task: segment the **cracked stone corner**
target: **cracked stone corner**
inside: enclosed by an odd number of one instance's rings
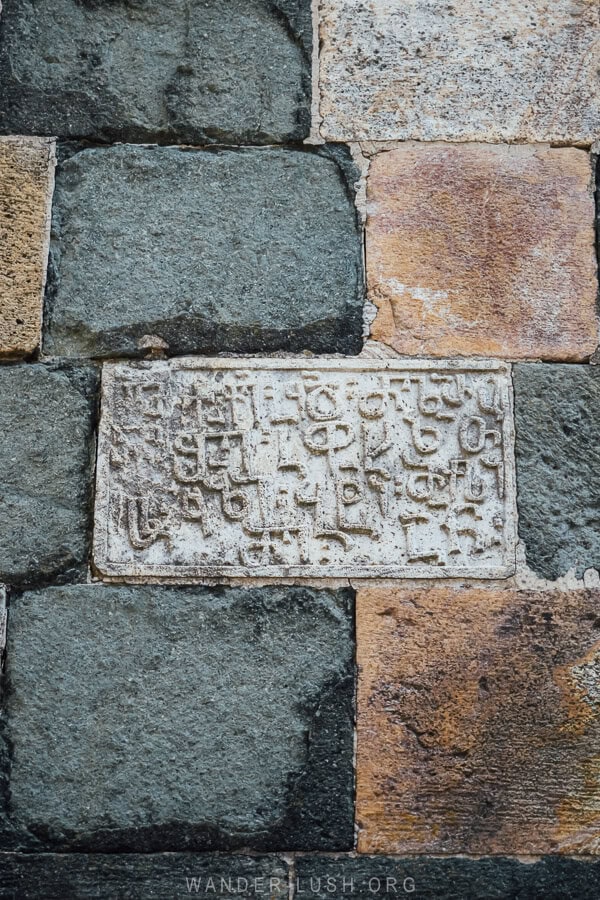
[[[360,175],[359,180],[355,183],[356,197],[355,203],[360,217],[362,227],[364,228],[366,224],[367,212],[367,183],[370,165],[370,158],[364,154],[360,143],[352,142],[348,145],[354,163],[360,171]]]
[[[592,567],[586,568],[581,579],[577,577],[575,567],[573,567],[555,580],[545,579],[537,575],[528,565],[526,560],[525,545],[523,541],[519,541],[516,550],[516,570],[514,578],[514,587],[518,590],[553,591],[557,592],[600,588],[600,571]]]
[[[386,344],[367,338],[360,354],[358,358],[371,359],[402,359],[402,355]],[[377,313],[377,308],[368,299],[365,305],[365,316],[372,316],[371,324]]]

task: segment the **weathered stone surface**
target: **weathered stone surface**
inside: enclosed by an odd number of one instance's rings
[[[74,577],[84,569],[87,561],[92,472],[94,453],[93,426],[97,377],[91,369],[37,364],[0,367],[0,498],[0,578],[9,583],[29,583],[43,581],[57,576]]]
[[[492,4],[484,0],[464,0],[459,4],[396,0],[320,0],[320,66],[322,134],[330,140],[373,140],[414,139],[419,140],[544,141],[591,142],[600,136],[598,9],[594,0],[555,0],[550,7],[547,0],[501,0]]]
[[[43,291],[45,282],[50,224],[50,210],[54,173],[54,144],[50,141],[38,138],[12,137],[0,139],[0,356],[17,357],[32,353],[39,346],[41,335]]]
[[[95,900],[102,898],[113,900],[172,900],[177,896],[256,897],[263,895],[274,900],[286,900],[288,891],[288,870],[285,862],[274,857],[224,856],[183,853],[133,854],[24,854],[0,853],[0,896],[17,900]]]
[[[2,844],[5,849],[50,847],[86,851],[206,850],[251,847],[258,849],[351,849],[353,841],[353,605],[350,593],[300,589],[214,590],[76,585],[25,594],[11,602],[7,652],[6,745],[10,753],[10,784]]]
[[[406,590],[363,590],[357,595],[357,631],[359,671],[357,785],[358,848],[364,853],[568,854],[600,853],[597,777],[600,754],[600,616],[600,590],[546,592],[437,587]]]
[[[600,371],[596,367],[532,364],[521,364],[514,367],[519,533],[525,544],[527,563],[538,575],[553,579],[573,568],[580,578],[588,567],[600,568]]]
[[[363,291],[361,241],[349,182],[355,173],[344,150],[309,152],[268,148],[239,151],[185,151],[172,148],[144,148],[129,146],[81,151],[66,161],[58,173],[54,207],[52,254],[54,276],[50,291],[47,348],[58,355],[99,357],[140,354],[139,341],[146,335],[156,335],[168,343],[170,353],[230,351],[247,352],[294,350],[357,352],[361,349]]]
[[[531,900],[596,900],[600,878],[600,864],[561,857],[546,857],[534,863],[502,858],[472,860],[466,859],[364,857],[353,858],[343,857],[330,858],[303,856],[295,861],[298,895],[303,891],[314,900],[335,900],[352,896],[364,900],[389,900],[393,897],[417,897],[421,900]]]
[[[590,357],[598,344],[597,287],[592,166],[587,151],[535,146],[410,144],[378,155],[372,160],[368,180],[367,266],[369,296],[379,309],[370,336],[405,354],[444,356],[469,355],[580,361]]]
[[[456,364],[391,360],[321,360],[317,363],[295,359],[191,359],[105,365],[96,492],[94,562],[100,573],[113,578],[316,577],[435,577],[442,575],[504,576],[514,571],[515,537],[512,416],[508,366],[494,363]]]
[[[5,0],[0,23],[0,128],[4,132],[124,141],[163,141],[201,143],[263,143],[303,139],[309,131],[311,28],[310,0],[228,0],[226,11],[220,2],[189,0],[55,0],[51,4],[25,0]]]

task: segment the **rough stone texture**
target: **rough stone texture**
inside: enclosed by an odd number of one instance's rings
[[[531,364],[522,364],[514,367],[519,534],[525,544],[527,564],[542,577],[553,579],[573,568],[580,578],[588,567],[600,569],[600,372],[597,367]]]
[[[296,359],[189,359],[111,364],[104,367],[96,488],[94,562],[100,574],[120,580],[133,577],[168,579],[230,577],[431,577],[447,576],[504,577],[515,570],[516,525],[510,371],[505,365],[483,362],[464,365],[428,361],[319,360],[317,365]]]
[[[368,180],[367,266],[369,297],[379,310],[370,335],[401,353],[441,356],[470,355],[579,361],[591,357],[599,341],[596,308],[597,282],[592,165],[588,153],[578,149],[552,149],[547,146],[424,145],[410,144],[378,155],[372,160]]]
[[[600,863],[557,857],[546,857],[534,863],[502,858],[472,860],[466,859],[362,857],[354,858],[342,857],[328,858],[305,856],[295,861],[298,895],[303,891],[314,900],[344,900],[351,896],[363,900],[389,900],[394,897],[415,897],[421,900],[526,900],[597,900],[600,877]]]
[[[77,585],[24,594],[11,603],[8,639],[5,744],[11,760],[2,847],[95,851],[205,850],[250,847],[257,849],[350,849],[353,842],[353,605],[350,592],[309,591],[301,588],[216,591],[146,587],[125,588],[97,585]]]
[[[49,329],[46,347],[53,353],[71,356],[107,356],[140,354],[139,340],[153,334],[167,342],[170,353],[234,351],[298,350],[359,352],[361,344],[363,294],[361,244],[350,182],[357,175],[345,150],[311,152],[264,148],[238,151],[185,151],[172,148],[142,148],[129,145],[81,151],[66,161],[58,173],[54,207],[52,253],[54,277],[49,293]]]
[[[303,139],[308,134],[311,86],[310,60],[312,37],[310,0],[229,0],[225,9],[219,0],[66,0],[40,3],[33,0],[5,0],[0,23],[0,129],[5,133],[43,134],[113,141],[159,141],[202,143],[265,143]]]
[[[456,853],[521,855],[550,853],[583,854],[600,852],[598,786],[600,751],[600,590],[548,592],[437,587],[406,590],[364,590],[357,595],[357,632],[359,669],[357,787],[358,851],[365,853]]]
[[[101,897],[107,900],[171,900],[179,896],[248,897],[266,896],[271,900],[286,900],[288,891],[288,871],[285,862],[274,857],[218,856],[179,853],[103,855],[81,854],[22,854],[0,853],[0,897],[16,900],[96,900]]]
[[[64,578],[79,577],[87,563],[92,471],[95,448],[93,434],[97,380],[95,373],[87,368],[32,364],[0,367],[0,549],[0,579],[10,583],[38,583],[57,576]]]
[[[54,142],[39,138],[11,137],[0,139],[0,356],[17,357],[30,354],[39,347],[41,335],[43,292],[45,283],[50,223],[50,210],[54,173]]]
[[[422,140],[543,141],[591,142],[600,135],[600,45],[598,41],[598,8],[595,0],[526,0],[498,0],[462,0],[461,4],[397,0],[321,0],[320,75],[322,134],[333,141],[411,139]]]

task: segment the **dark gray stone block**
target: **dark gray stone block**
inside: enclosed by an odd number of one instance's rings
[[[542,577],[554,579],[574,567],[579,578],[588,567],[600,568],[600,370],[592,366],[560,364],[518,364],[514,368],[519,533],[525,544],[528,565]]]
[[[545,857],[538,861],[529,863],[502,857],[473,860],[462,858],[403,858],[395,857],[322,858],[306,856],[296,859],[296,900],[389,900],[414,897],[420,900],[597,900],[600,881],[600,863],[557,857]]]
[[[24,594],[10,603],[4,733],[5,808],[2,849],[54,849],[102,852],[235,849],[350,849],[353,842],[353,603],[349,592],[316,591],[302,588],[214,589],[77,585]]]
[[[272,857],[198,855],[187,853],[133,854],[24,854],[0,853],[0,897],[4,900],[89,900],[171,900],[179,896],[200,896],[218,898],[252,898],[266,897],[270,900],[288,900],[288,870],[285,861]]]
[[[0,367],[0,549],[0,581],[16,584],[40,583],[59,576],[64,579],[80,577],[86,566],[91,518],[91,481],[95,447],[93,437],[97,374],[88,368],[31,364]]]
[[[81,151],[65,161],[58,173],[55,194],[46,347],[52,353],[74,357],[138,356],[143,335],[157,335],[169,345],[168,353],[265,352],[278,350],[357,353],[361,347],[363,288],[361,244],[350,184],[356,173],[345,150],[298,151],[271,148],[215,151],[186,151],[175,148],[144,148],[131,145]]]
[[[310,114],[312,34],[310,0],[227,0],[146,0],[5,0],[0,23],[0,127],[3,133],[54,135],[95,140],[206,143],[269,143],[303,139],[309,132]]]

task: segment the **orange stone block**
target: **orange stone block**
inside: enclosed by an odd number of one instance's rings
[[[600,853],[600,589],[550,592],[442,587],[394,590],[368,589],[357,592],[357,630],[359,671],[357,781],[358,850],[363,853],[590,854]]]
[[[50,227],[50,213],[55,163],[54,142],[46,138],[13,136],[0,138],[0,356],[12,358],[30,354],[38,348],[41,337],[42,311]]]
[[[470,356],[577,361],[588,359],[599,343],[596,309],[597,281],[594,223],[593,176],[590,156],[585,150],[554,148],[545,145],[409,144],[375,156],[371,163],[367,187],[368,209],[366,251],[369,297],[379,309],[370,336],[405,355]]]

